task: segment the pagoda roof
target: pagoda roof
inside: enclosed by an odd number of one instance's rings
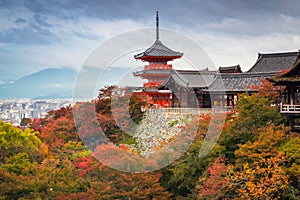
[[[258,54],[258,58],[254,65],[252,67],[248,72],[250,73],[261,72],[261,73],[266,72],[281,72],[281,71],[289,69],[295,62],[299,54],[299,50],[298,52],[292,52],[274,53]]]
[[[164,45],[161,41],[157,39],[152,46],[143,52],[133,56],[135,59],[139,59],[145,61],[150,61],[152,57],[153,58],[163,58],[167,60],[171,60],[182,57],[183,55],[183,53],[177,52],[172,50]]]
[[[205,88],[213,82],[217,73],[216,71],[202,70],[197,71],[187,70],[172,70],[170,75],[166,81],[161,85],[166,86],[172,81],[173,81],[178,85],[182,87],[202,88]]]
[[[207,90],[210,92],[231,92],[231,91],[235,92],[239,92],[254,91],[251,87],[252,86],[256,86],[260,84],[262,79],[268,78],[273,76],[276,74],[273,72],[270,72],[266,73],[235,73],[219,74],[217,77],[213,82],[208,88]]]
[[[220,74],[221,73],[242,73],[240,65],[238,64],[239,65],[229,66],[224,67],[220,66],[218,70]]]
[[[134,76],[141,76],[147,74],[152,75],[150,74],[156,75],[161,74],[165,75],[169,75],[171,71],[170,69],[152,69],[150,70],[142,70],[134,72],[133,73]]]

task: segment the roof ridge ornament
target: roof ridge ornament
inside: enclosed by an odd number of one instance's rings
[[[156,13],[156,40],[159,40],[159,19],[158,10]]]

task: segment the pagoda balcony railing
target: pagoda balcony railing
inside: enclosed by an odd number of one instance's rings
[[[300,105],[296,105],[286,104],[281,103],[280,106],[280,113],[291,113],[289,114],[296,113],[294,114],[299,113],[300,113]]]
[[[148,64],[150,65],[145,65],[144,68],[145,70],[156,69],[166,69],[164,70],[168,69],[172,69],[172,65],[168,64]]]
[[[161,82],[151,82],[147,83],[144,83],[143,86],[146,87],[157,87],[161,85],[163,83]]]

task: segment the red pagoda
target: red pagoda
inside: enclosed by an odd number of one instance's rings
[[[147,96],[147,101],[152,104],[158,107],[170,107],[172,95],[171,91],[165,90],[159,90],[157,89],[167,78],[170,74],[172,67],[168,62],[183,56],[183,53],[178,52],[174,51],[162,44],[162,43],[159,39],[159,22],[158,11],[156,14],[156,40],[152,46],[143,52],[133,56],[134,58],[140,60],[144,62],[148,62],[149,64],[144,66],[144,69],[140,71],[134,72],[134,76],[140,77],[148,81],[142,86],[144,86],[142,91],[139,92],[146,96]],[[135,93],[139,93],[137,90]]]

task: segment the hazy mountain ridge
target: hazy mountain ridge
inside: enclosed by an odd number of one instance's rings
[[[0,87],[0,99],[17,98],[45,99],[66,98],[72,98],[74,86],[76,81],[78,71],[72,68],[48,68],[25,76],[19,79],[15,80],[6,81],[2,81]],[[85,67],[83,72],[86,79],[86,85],[83,87],[96,87],[89,84],[88,79],[96,79],[101,78],[101,84],[97,87],[102,87],[105,85],[118,84],[118,77],[127,72],[131,68],[117,67],[111,68],[103,74],[104,77],[100,77],[104,69],[100,69],[89,67]]]
[[[63,96],[66,98],[72,96],[72,88],[76,77],[77,71],[71,68],[48,68],[43,70],[42,70],[32,74],[27,75],[10,83],[8,83],[1,85],[0,96],[2,98],[34,98],[38,96],[42,97],[43,96],[55,95]]]

